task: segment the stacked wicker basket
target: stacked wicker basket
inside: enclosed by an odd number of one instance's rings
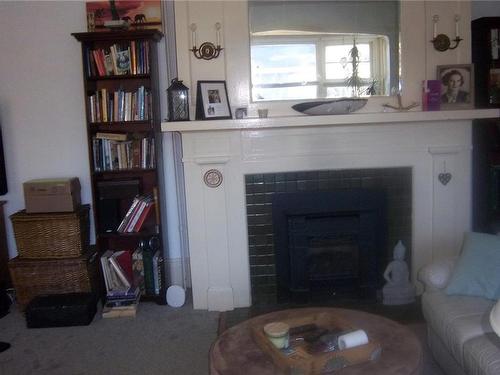
[[[17,246],[18,256],[9,261],[9,268],[16,294],[18,304],[22,311],[34,296],[78,292],[90,292],[95,291],[97,277],[96,254],[89,246],[89,205],[81,205],[73,212],[55,213],[26,213],[24,209],[10,216],[13,226]]]

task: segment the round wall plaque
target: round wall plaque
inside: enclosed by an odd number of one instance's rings
[[[208,187],[214,188],[220,186],[222,182],[223,178],[222,174],[219,170],[215,169],[211,169],[206,172],[205,173],[203,179],[205,183]]]

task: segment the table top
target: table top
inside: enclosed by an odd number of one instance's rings
[[[398,323],[380,316],[359,311],[335,308],[304,308],[283,310],[255,317],[226,330],[214,343],[210,351],[210,375],[244,374],[249,375],[263,375],[280,374],[274,365],[270,357],[264,353],[252,338],[251,327],[256,324],[260,324],[299,317],[309,314],[320,313],[331,313],[351,323],[353,327],[365,330],[369,338],[377,341],[381,344],[382,350],[381,357],[375,361],[347,367],[334,373],[341,375],[359,375],[363,374],[378,375],[406,374],[413,375],[420,374],[422,363],[422,349],[419,341],[412,331]]]

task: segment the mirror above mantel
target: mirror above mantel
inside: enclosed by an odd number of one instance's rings
[[[390,95],[392,89],[400,90],[400,34],[399,30],[400,8],[399,1],[248,1],[250,36],[251,74],[251,98],[253,102],[309,99],[375,95],[382,96]],[[357,53],[359,59],[353,63],[353,54]]]

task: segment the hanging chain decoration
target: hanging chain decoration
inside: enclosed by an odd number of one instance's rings
[[[452,178],[452,174],[448,172],[446,172],[446,161],[444,161],[443,164],[443,172],[439,173],[438,176],[438,180],[445,186],[449,183]]]

